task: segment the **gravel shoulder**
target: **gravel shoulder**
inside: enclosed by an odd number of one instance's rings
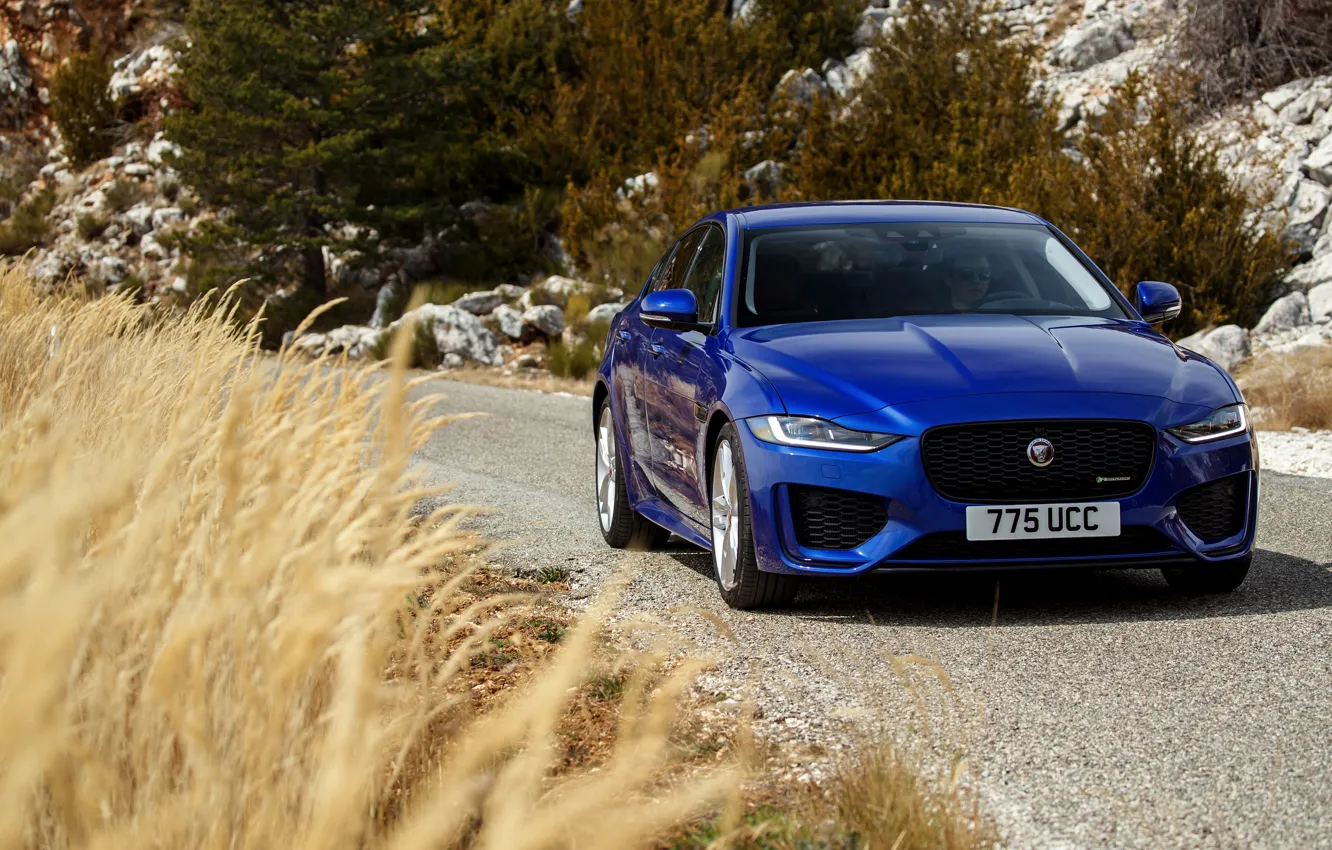
[[[1259,551],[1247,584],[1232,596],[1199,599],[1175,596],[1156,572],[1013,573],[995,576],[893,576],[809,585],[789,612],[730,612],[718,598],[706,553],[680,544],[658,553],[620,553],[605,547],[597,530],[592,494],[591,413],[588,400],[436,380],[421,390],[448,395],[437,411],[489,413],[442,429],[416,457],[427,484],[456,483],[448,500],[496,508],[476,521],[489,538],[505,542],[496,559],[521,571],[559,565],[572,573],[571,604],[580,605],[622,568],[633,574],[621,611],[669,625],[697,649],[719,659],[704,684],[719,694],[754,693],[761,709],[760,732],[787,745],[793,781],[819,781],[830,754],[863,734],[892,734],[940,757],[964,756],[1008,842],[1015,847],[1332,847],[1332,480],[1265,473]],[[722,636],[714,620],[722,622],[735,638]]]

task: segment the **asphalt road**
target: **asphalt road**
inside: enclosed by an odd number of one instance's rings
[[[497,559],[522,570],[554,564],[572,572],[575,601],[593,593],[621,567],[634,571],[623,608],[668,624],[721,662],[707,684],[723,694],[756,689],[764,729],[815,765],[826,763],[827,749],[859,730],[929,743],[933,754],[964,756],[1011,847],[1332,847],[1332,480],[1265,475],[1258,552],[1246,585],[1225,597],[1187,598],[1174,595],[1156,571],[1005,574],[994,576],[889,576],[808,586],[790,611],[760,613],[730,612],[718,598],[707,555],[680,543],[661,553],[619,553],[603,545],[597,526],[592,488],[593,454],[590,400],[438,381],[422,391],[447,393],[441,412],[482,411],[490,416],[449,425],[417,458],[430,483],[457,482],[449,500],[498,508],[478,521],[489,538],[507,543]],[[722,618],[736,638],[724,638],[699,609]]]

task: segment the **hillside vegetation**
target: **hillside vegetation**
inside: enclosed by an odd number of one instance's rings
[[[1238,175],[1192,128],[1209,107],[1332,65],[1326,32],[1328,0],[1290,0],[1260,15],[1231,0],[1190,6],[1171,48],[1192,74],[1130,75],[1068,125],[1068,109],[1044,83],[1053,52],[996,24],[999,7],[964,0],[908,1],[870,35],[858,0],[582,0],[468,0],[278,3],[253,0],[172,0],[118,22],[83,32],[90,50],[51,72],[51,110],[73,164],[104,155],[110,142],[144,146],[173,216],[108,239],[121,256],[145,235],[142,255],[163,266],[146,279],[98,257],[87,273],[98,285],[130,290],[177,310],[242,278],[240,319],[266,308],[264,344],[273,347],[315,306],[338,295],[350,299],[320,319],[320,329],[369,320],[394,320],[407,300],[400,283],[462,293],[569,271],[632,292],[665,246],[696,217],[718,208],[773,201],[897,198],[984,202],[1028,207],[1070,232],[1124,289],[1146,277],[1177,281],[1186,291],[1187,312],[1170,330],[1180,336],[1226,321],[1251,326],[1290,264],[1309,249],[1284,243],[1281,223],[1264,214],[1273,192]],[[45,223],[55,198],[22,190],[32,173],[16,167],[3,199],[15,215],[0,234],[0,250],[15,255],[53,242],[59,222]],[[94,197],[78,231],[95,241],[118,211]],[[165,41],[118,65],[106,99],[108,59],[133,38]],[[69,249],[40,269],[43,280],[58,281],[80,258]],[[1064,9],[1049,26],[1070,26]]]

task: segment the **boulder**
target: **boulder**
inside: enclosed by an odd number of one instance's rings
[[[565,320],[563,312],[559,307],[552,305],[538,305],[527,308],[522,314],[521,318],[526,328],[530,328],[549,339],[554,339],[561,335],[565,327]]]
[[[29,273],[34,280],[47,285],[57,285],[64,281],[79,262],[77,256],[67,250],[59,248],[53,248],[40,255],[36,261],[31,267]]]
[[[511,284],[500,284],[492,291],[500,296],[506,302],[514,301],[522,296],[526,290],[523,287]]]
[[[494,309],[490,315],[491,322],[499,328],[501,334],[513,340],[517,340],[522,337],[524,328],[523,313],[515,308],[505,304],[501,304]]]
[[[118,284],[126,278],[129,272],[128,262],[115,256],[102,256],[93,269],[94,275],[105,284]]]
[[[589,326],[601,323],[608,323],[620,312],[624,309],[627,303],[614,302],[600,305],[590,310],[586,318],[586,322]]]
[[[166,207],[153,211],[151,218],[152,230],[159,230],[170,225],[177,223],[183,220],[184,214],[181,209],[173,207]]]
[[[1302,292],[1297,291],[1277,299],[1268,309],[1252,330],[1256,334],[1267,334],[1285,331],[1310,324],[1310,306],[1307,296]]]
[[[1332,186],[1332,135],[1329,135],[1318,145],[1302,163],[1302,167],[1310,177],[1325,186]]]
[[[828,90],[827,84],[821,76],[813,69],[807,67],[801,71],[789,70],[781,77],[774,91],[774,97],[785,98],[795,102],[807,105],[811,104]]]
[[[28,62],[18,42],[10,39],[0,49],[0,126],[16,130],[21,128],[32,107],[32,92],[33,80]]]
[[[478,316],[488,315],[503,303],[503,296],[493,291],[479,291],[466,294],[452,302],[457,307]]]
[[[1052,63],[1074,70],[1083,70],[1101,62],[1107,61],[1134,47],[1134,41],[1127,22],[1122,15],[1113,14],[1104,17],[1096,18],[1078,27],[1070,29],[1051,49]]]
[[[1332,281],[1321,283],[1309,290],[1309,317],[1311,321],[1318,323],[1332,321]]]
[[[1306,292],[1322,284],[1332,281],[1332,253],[1324,253],[1310,262],[1295,267],[1285,276],[1284,281],[1291,288]]]
[[[1288,221],[1288,227],[1297,228],[1306,225],[1316,230],[1322,222],[1330,202],[1332,202],[1332,191],[1326,186],[1312,180],[1301,180],[1289,208],[1290,217]]]
[[[433,338],[438,351],[447,365],[450,361],[449,355],[454,355],[458,362],[472,362],[496,366],[504,365],[497,337],[483,325],[478,317],[460,308],[450,305],[427,304],[411,312],[389,325],[390,331],[395,331],[407,323],[420,323]]]
[[[744,172],[744,178],[752,191],[762,194],[771,195],[781,186],[784,168],[782,164],[770,159],[759,163],[751,167]]]
[[[1212,330],[1199,333],[1178,342],[1179,346],[1196,352],[1212,360],[1225,369],[1229,369],[1250,355],[1251,349],[1249,333],[1236,325],[1223,325]]]
[[[147,151],[147,157],[150,162],[157,165],[164,165],[168,159],[179,155],[181,151],[177,145],[164,139],[157,139],[149,144]]]

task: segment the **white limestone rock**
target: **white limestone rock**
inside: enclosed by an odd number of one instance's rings
[[[1135,43],[1127,22],[1123,16],[1117,13],[1094,19],[1080,26],[1072,28],[1051,48],[1051,58],[1054,64],[1075,70],[1081,70],[1112,59],[1134,47]]]
[[[614,302],[600,305],[590,310],[586,318],[586,322],[589,326],[601,323],[608,323],[620,312],[628,305],[624,302]]]
[[[502,303],[503,299],[501,295],[492,291],[479,291],[465,294],[454,301],[452,305],[478,316],[488,315]]]
[[[523,313],[515,308],[506,304],[500,304],[491,312],[490,317],[492,324],[498,327],[501,334],[512,340],[517,340],[522,337],[524,328]]]
[[[530,328],[549,339],[554,339],[561,335],[565,327],[565,319],[563,311],[558,306],[546,304],[529,307],[522,313],[521,318],[526,328]]]
[[[1286,331],[1310,324],[1310,306],[1307,296],[1302,292],[1296,291],[1275,300],[1252,330],[1254,334],[1268,334]]]
[[[5,42],[0,49],[0,126],[10,129],[20,129],[32,108],[32,92],[33,80],[29,64],[18,42],[12,39]]]
[[[1248,357],[1251,351],[1250,333],[1239,326],[1231,324],[1218,327],[1209,331],[1201,332],[1178,342],[1179,346],[1203,355],[1227,370]]]
[[[1323,323],[1332,320],[1332,280],[1318,285],[1309,290],[1307,295],[1309,312],[1311,320],[1316,323]]]
[[[460,308],[450,305],[427,304],[411,312],[389,325],[389,331],[395,331],[407,323],[419,322],[432,336],[439,352],[448,363],[448,356],[453,355],[461,362],[471,362],[495,366],[504,365],[498,338],[484,326],[478,317]]]

